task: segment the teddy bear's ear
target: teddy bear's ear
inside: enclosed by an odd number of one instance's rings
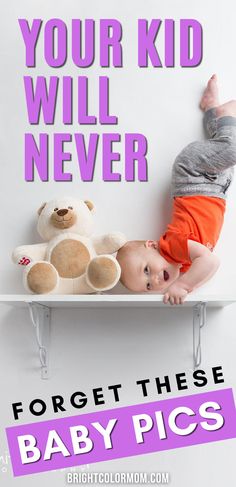
[[[37,212],[40,217],[40,215],[41,213],[45,207],[47,203],[45,201],[38,210],[38,212]]]
[[[84,202],[87,206],[90,211],[92,211],[94,208],[94,204],[89,200],[85,200]]]

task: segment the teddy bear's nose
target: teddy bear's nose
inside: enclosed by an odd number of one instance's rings
[[[68,209],[61,209],[57,211],[58,216],[63,216],[67,214],[68,213]]]

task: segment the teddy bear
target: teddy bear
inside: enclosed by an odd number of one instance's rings
[[[111,233],[100,236],[93,236],[94,222],[93,214],[95,205],[90,201],[66,197],[53,200],[42,205],[38,211],[37,231],[45,242],[37,244],[20,246],[15,249],[12,256],[14,263],[24,266],[24,273],[23,280],[26,290],[32,293],[43,294],[84,294],[105,291],[109,290],[115,286],[119,280],[121,271],[118,263],[113,254],[126,243],[126,237],[121,233]]]

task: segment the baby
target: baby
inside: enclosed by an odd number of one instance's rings
[[[233,167],[236,163],[236,101],[234,100],[219,106],[217,79],[214,74],[209,81],[201,99],[200,106],[204,112],[204,121],[206,129],[210,136],[208,140],[189,144],[177,157],[173,166],[172,175],[172,186],[173,206],[172,219],[165,232],[158,241],[149,240],[145,241],[129,241],[118,251],[117,258],[121,267],[121,282],[129,289],[137,292],[154,291],[164,293],[164,303],[182,304],[188,293],[203,284],[213,276],[219,267],[219,259],[212,252],[219,237],[223,222],[226,202],[227,192],[232,180],[233,172]]]

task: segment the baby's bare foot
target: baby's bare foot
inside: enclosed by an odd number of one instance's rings
[[[209,109],[217,107],[219,104],[218,87],[217,82],[217,78],[215,74],[214,73],[208,82],[207,86],[204,91],[202,98],[200,102],[200,108],[204,111],[208,110]]]
[[[230,100],[230,101],[222,105],[218,106],[216,110],[216,114],[218,118],[226,116],[229,116],[236,117],[236,100]]]

